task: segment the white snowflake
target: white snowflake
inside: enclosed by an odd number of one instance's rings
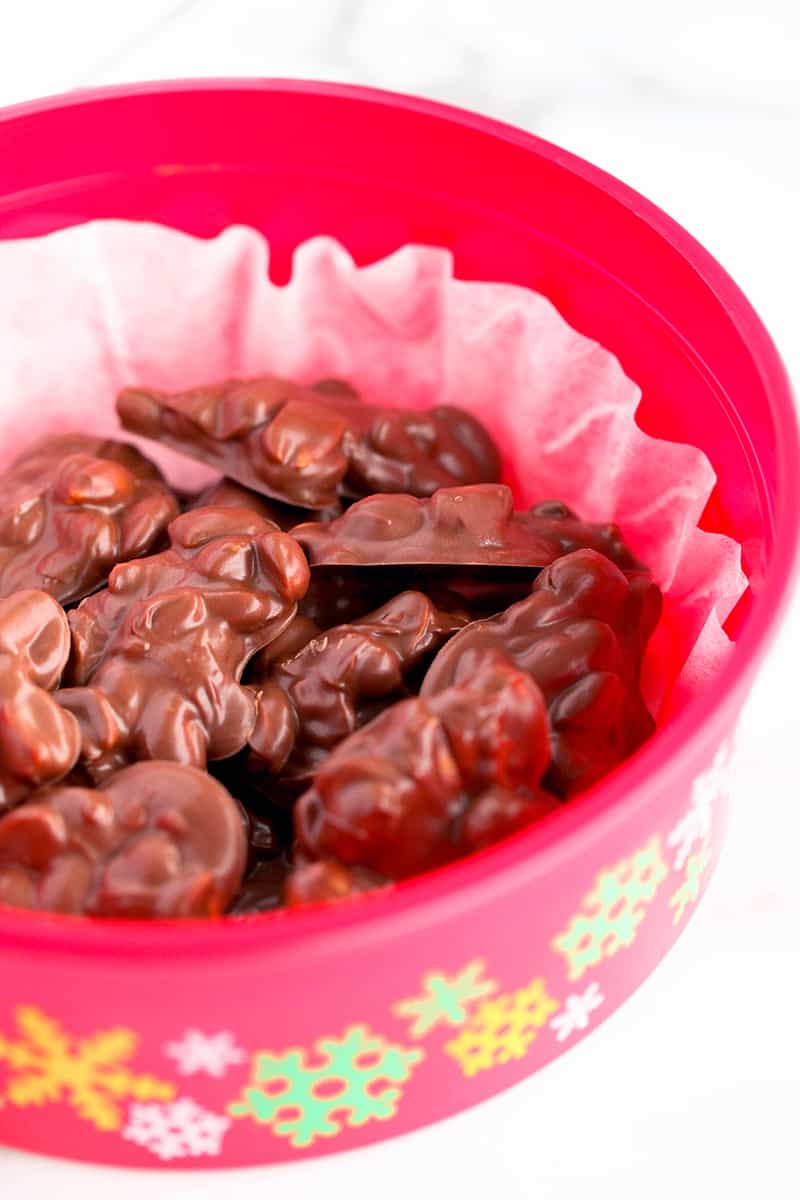
[[[223,1139],[232,1122],[229,1118],[204,1109],[189,1098],[183,1098],[168,1104],[131,1102],[128,1112],[128,1120],[121,1137],[146,1149],[163,1160],[187,1157],[216,1156],[221,1153]]]
[[[202,1072],[216,1078],[222,1078],[226,1073],[229,1066],[244,1062],[247,1056],[243,1050],[236,1044],[234,1035],[226,1031],[211,1035],[207,1035],[196,1029],[187,1029],[180,1041],[170,1042],[164,1046],[163,1053],[176,1061],[178,1073],[186,1076]]]
[[[667,845],[675,850],[673,869],[680,872],[696,846],[704,845],[711,832],[713,806],[716,800],[728,791],[732,750],[730,745],[726,743],[718,751],[710,767],[699,775],[693,785],[690,805],[667,837]]]
[[[555,1032],[557,1041],[562,1042],[573,1033],[587,1028],[589,1024],[589,1015],[604,1002],[604,996],[600,993],[598,983],[592,982],[582,994],[572,994],[568,996],[561,1011],[549,1021],[550,1026]]]

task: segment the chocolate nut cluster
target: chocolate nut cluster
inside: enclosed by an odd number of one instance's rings
[[[438,655],[422,683],[422,695],[429,697],[468,678],[487,650],[501,650],[536,682],[547,704],[550,727],[551,760],[546,775],[546,785],[556,796],[567,797],[595,782],[636,749],[654,729],[654,723],[642,699],[638,684],[643,650],[657,619],[660,595],[640,592],[609,559],[588,548],[558,558],[536,578],[529,597],[491,618],[470,623]]]
[[[0,814],[8,810],[36,788],[62,778],[73,768],[80,750],[80,732],[75,718],[60,706],[51,694],[60,679],[69,654],[70,639],[66,613],[47,592],[23,589],[0,601]]]
[[[5,596],[28,587],[47,591],[64,605],[80,599],[102,584],[113,565],[138,557],[156,546],[170,521],[177,515],[179,505],[156,468],[131,445],[69,433],[40,441],[10,467],[0,481],[0,595]]]
[[[321,510],[336,503],[338,496],[360,496],[379,491],[414,491],[424,496],[447,484],[464,484],[499,478],[500,456],[488,433],[470,414],[448,405],[421,412],[376,407],[365,403],[351,387],[337,381],[323,381],[309,388],[272,376],[247,380],[232,380],[171,395],[145,389],[126,388],[118,398],[117,411],[126,430],[155,439],[218,468],[223,474],[252,489],[292,505]]]
[[[337,744],[391,703],[409,693],[414,670],[467,621],[463,614],[441,612],[424,593],[409,591],[398,595],[361,621],[340,625],[321,635],[309,621],[294,633],[295,642],[309,639],[276,660],[271,646],[253,661],[249,673],[250,684],[258,690],[258,717],[249,741],[254,762],[293,780],[310,775]]]
[[[376,494],[356,502],[341,515],[325,522],[305,522],[292,530],[314,566],[385,565],[451,566],[491,568],[540,568],[576,548],[594,548],[625,569],[640,569],[614,525],[593,525],[581,521],[561,503],[545,502],[525,512],[515,512],[512,489],[502,484],[481,484],[441,489],[423,500],[411,495]]]
[[[239,805],[215,779],[196,768],[169,762],[141,762],[120,771],[100,789],[61,784],[38,791],[0,822],[0,902],[27,908],[110,917],[180,917],[221,914],[231,903],[242,879],[248,846]]]
[[[295,809],[295,827],[300,857],[370,871],[376,879],[401,879],[489,845],[555,808],[558,801],[539,786],[549,761],[547,714],[541,692],[529,677],[500,652],[489,652],[476,664],[471,678],[428,698],[418,697],[397,703],[341,744],[315,772],[313,784],[300,798]],[[300,863],[291,889],[294,899],[303,894],[303,880],[317,880],[317,874]]]
[[[204,767],[208,759],[226,758],[243,748],[257,719],[255,694],[238,682],[248,660],[287,627],[307,586],[309,568],[296,542],[270,522],[247,509],[207,507],[182,514],[169,527],[170,549],[117,567],[111,572],[107,588],[84,601],[70,616],[72,648],[66,679],[72,686],[59,692],[59,701],[77,716],[83,735],[82,765],[96,781],[126,764],[147,759],[161,759]]]

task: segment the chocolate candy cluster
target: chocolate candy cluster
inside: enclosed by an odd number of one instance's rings
[[[69,657],[70,637],[66,614],[50,595],[42,591],[26,589],[14,593],[0,602],[0,814],[26,798],[33,789],[64,776],[75,765],[80,749],[80,735],[77,721],[51,696]]]
[[[141,389],[125,389],[117,401],[122,426],[218,467],[227,477],[287,504],[320,510],[335,503],[339,496],[359,497],[375,492],[408,492],[426,496],[448,484],[468,484],[499,478],[500,460],[496,447],[482,426],[467,412],[443,405],[424,412],[375,407],[365,403],[347,384],[324,380],[311,389],[274,377],[250,380],[233,380],[172,395]]]
[[[208,759],[227,758],[243,748],[255,721],[256,693],[239,682],[248,660],[283,631],[296,614],[296,604],[307,588],[309,568],[296,542],[271,522],[244,508],[206,507],[181,515],[169,527],[170,548],[164,552],[118,566],[112,571],[106,588],[82,603],[70,617],[73,647],[65,678],[77,686],[61,690],[58,699],[78,718],[83,738],[82,764],[96,782],[131,761],[162,759],[204,767]]]
[[[638,687],[642,657],[660,614],[661,595],[614,525],[588,525],[557,501],[515,512],[511,490],[499,482],[500,456],[487,430],[468,413],[446,405],[423,412],[369,405],[349,385],[329,379],[309,387],[267,377],[217,384],[174,395],[127,388],[117,400],[122,426],[221,469],[224,479],[182,507],[156,468],[132,445],[71,434],[45,439],[17,460],[0,484],[0,904],[106,917],[182,917],[249,913],[330,900],[384,886],[486,847],[548,815],[632,754],[655,727]]]
[[[34,446],[6,472],[0,482],[0,595],[5,596],[31,586],[48,592],[64,605],[79,600],[103,584],[112,566],[147,553],[162,537],[168,523],[179,513],[177,502],[158,470],[131,445],[72,434],[48,438]]]

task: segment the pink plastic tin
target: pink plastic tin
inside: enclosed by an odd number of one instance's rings
[[[743,543],[750,588],[729,624],[737,649],[718,681],[612,777],[548,821],[473,859],[344,906],[219,923],[104,923],[0,911],[0,1142],[45,1153],[120,1165],[223,1166],[289,1160],[369,1143],[437,1120],[509,1086],[575,1044],[639,985],[682,931],[713,869],[725,824],[725,770],[738,712],[787,599],[796,552],[800,503],[797,424],[784,369],[763,326],[733,282],[691,237],[643,198],[586,162],[519,130],[423,100],[328,84],[278,81],[200,81],[134,86],[68,95],[0,113],[0,237],[30,236],[96,217],[146,218],[210,237],[232,222],[253,225],[269,236],[275,278],[287,278],[293,247],[313,234],[333,234],[362,262],[380,258],[408,241],[449,246],[459,276],[528,284],[550,296],[569,322],[613,351],[644,393],[638,420],[649,433],[702,446],[718,472],[719,484],[703,522]]]

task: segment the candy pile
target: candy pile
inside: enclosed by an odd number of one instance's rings
[[[613,525],[588,525],[556,500],[516,513],[511,490],[500,482],[500,456],[486,429],[459,408],[442,406],[423,412],[371,407],[347,384],[329,379],[308,387],[270,377],[230,381],[174,395],[127,388],[116,402],[123,427],[218,468],[225,478],[202,495],[178,500],[153,464],[129,444],[70,433],[45,439],[14,464],[0,485],[0,904],[72,913],[141,918],[237,914],[330,900],[388,884],[486,847],[556,809],[633,753],[655,728],[638,687],[642,658],[661,611],[661,594]]]

